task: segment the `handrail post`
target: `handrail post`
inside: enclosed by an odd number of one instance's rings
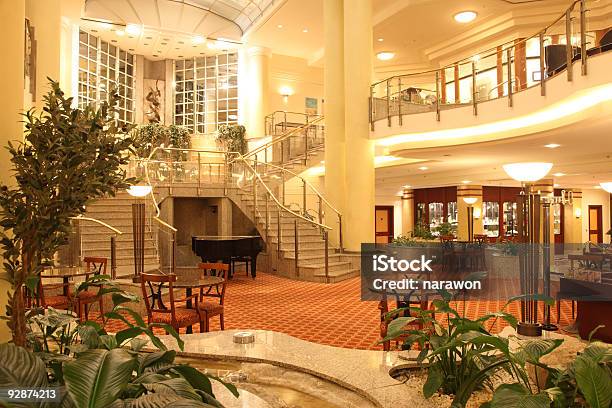
[[[371,84],[370,89],[370,95],[369,102],[370,106],[369,113],[370,125],[371,131],[375,131],[374,118],[374,104],[373,91],[373,87]]]
[[[224,154],[224,196],[227,196],[227,192],[228,178],[231,177],[231,172],[228,167],[228,153]]]
[[[540,60],[540,80],[541,96],[546,96],[546,84],[545,86],[546,78],[545,56],[544,37],[544,32],[539,33]]]
[[[580,0],[580,26],[581,56],[581,75],[583,76],[587,75],[587,61],[586,38],[586,9],[585,0]]]
[[[512,61],[511,56],[512,58],[511,52],[512,48],[510,47],[506,50],[507,54],[507,68],[508,80],[507,84],[508,92],[508,106],[511,107],[513,106],[512,79]]]
[[[280,255],[281,247],[282,236],[281,217],[281,208],[278,208],[277,217],[277,251]]]
[[[176,274],[176,231],[172,231],[171,234],[172,238],[172,255],[171,272],[172,274]]]
[[[201,155],[199,151],[198,151],[197,155],[198,161],[198,168],[197,172],[198,176],[198,182],[197,195],[200,196],[201,186]]]
[[[322,198],[319,194],[318,199],[318,220],[319,224],[323,224],[322,203]]]
[[[573,81],[573,65],[572,67],[573,51],[571,41],[572,37],[571,22],[571,13],[572,9],[571,8],[566,11],[566,22],[565,20],[566,26],[566,61],[567,81]]]
[[[473,115],[477,116],[476,115],[478,114],[477,107],[476,94],[477,96],[476,85],[476,63],[473,59],[472,62],[472,95]]]
[[[172,189],[174,174],[174,170],[173,166],[172,157],[170,156],[168,160],[169,178],[169,193],[172,194]]]
[[[254,170],[253,181],[253,221],[256,226],[257,224],[257,175],[256,170]]]
[[[329,235],[327,230],[326,229],[323,233],[325,246],[325,252],[324,250],[325,258],[324,264],[325,266],[325,275],[326,283],[329,283]]]
[[[298,227],[298,222],[296,218],[294,221],[294,243],[295,263],[295,272],[297,277],[299,277],[299,268],[298,264],[299,260],[299,248]]]
[[[269,202],[271,198],[269,193],[266,193],[265,208],[265,226],[266,240],[268,240],[269,236],[269,221],[270,223],[269,214]]]
[[[339,224],[339,252],[342,253],[343,251],[343,242],[342,223],[342,215],[340,214],[338,214]]]
[[[435,75],[436,91],[436,120],[440,122],[440,71],[436,71]]]
[[[306,127],[304,137],[305,137],[304,148],[304,164],[306,167],[308,160],[308,139],[309,127]],[[308,121],[308,116],[307,118],[307,123]]]
[[[303,178],[302,180],[302,193],[303,209],[303,213],[306,218],[307,215],[307,202],[306,187],[306,182]]]
[[[401,80],[401,76],[398,76],[398,96],[397,100],[398,110],[398,118],[399,124],[401,127],[402,123],[402,92],[401,85],[402,87]]]
[[[390,82],[389,78],[386,82],[387,103],[387,111],[388,127],[392,126],[391,125],[391,114],[390,109],[391,105],[390,100],[391,97],[390,92]]]
[[[281,184],[282,188],[281,201],[282,205],[285,206],[285,176],[284,171],[281,170]]]
[[[110,261],[111,277],[112,279],[116,279],[117,264],[116,261],[116,237],[114,234],[110,239]]]

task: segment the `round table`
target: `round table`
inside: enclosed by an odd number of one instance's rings
[[[79,266],[77,267],[60,267],[48,268],[44,269],[41,273],[41,277],[48,278],[62,278],[63,284],[63,295],[68,297],[68,284],[70,279],[76,277],[80,277],[82,276],[86,278],[92,274],[96,271],[87,270],[85,267]]]

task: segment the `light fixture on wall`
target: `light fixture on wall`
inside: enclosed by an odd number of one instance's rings
[[[283,102],[286,104],[288,101],[288,97],[294,94],[294,89],[289,86],[285,85],[280,87],[279,92],[283,98]]]
[[[479,207],[475,207],[473,211],[473,215],[474,219],[480,219],[481,215],[481,209]]]
[[[612,182],[601,182],[600,185],[601,189],[602,188],[609,193],[611,193],[612,195]]]
[[[476,197],[463,197],[463,200],[466,204],[471,205],[475,204],[477,202],[478,198]]]
[[[575,208],[574,213],[576,219],[577,219],[581,218],[582,214],[582,211],[580,207],[576,207],[578,208]]]

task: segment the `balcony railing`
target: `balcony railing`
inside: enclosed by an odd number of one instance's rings
[[[427,112],[432,112],[438,121],[444,116],[443,111],[464,106],[472,106],[473,115],[478,115],[478,104],[492,99],[507,98],[509,107],[514,106],[513,94],[539,85],[542,96],[546,95],[546,83],[549,78],[565,72],[568,81],[572,81],[574,74],[573,62],[580,61],[580,75],[587,75],[587,58],[612,47],[612,34],[605,28],[598,30],[588,30],[586,0],[576,0],[552,22],[529,37],[504,43],[438,69],[403,75],[397,75],[372,84],[370,88],[370,117],[371,129],[375,131],[375,122],[386,119],[389,127],[396,116],[401,127],[404,115]]]

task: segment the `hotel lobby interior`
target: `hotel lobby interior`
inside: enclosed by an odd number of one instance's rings
[[[246,407],[250,408],[431,407],[612,407],[612,45],[612,0],[49,0],[0,0],[3,63],[0,67],[0,242],[3,264],[0,279],[0,407]]]

